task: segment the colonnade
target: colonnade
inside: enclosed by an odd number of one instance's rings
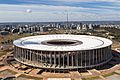
[[[15,59],[25,64],[34,66],[42,68],[46,68],[63,69],[73,69],[82,68],[93,67],[98,66],[107,62],[112,58],[111,47],[112,46],[109,46],[102,48],[90,50],[73,51],[47,51],[31,50],[22,48],[15,46],[14,53],[14,55]]]

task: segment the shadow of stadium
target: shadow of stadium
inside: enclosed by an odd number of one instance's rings
[[[118,64],[120,64],[120,53],[114,50],[112,50],[112,53],[113,57],[110,61],[105,64],[95,68],[95,69],[100,70],[112,68],[114,66]]]

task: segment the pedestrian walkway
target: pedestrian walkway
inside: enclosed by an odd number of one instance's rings
[[[108,80],[106,78],[101,75],[99,77],[103,80]]]
[[[79,72],[77,71],[71,71],[69,72],[72,78],[80,78],[81,76]]]
[[[22,74],[20,73],[16,74],[15,75],[16,78],[20,76]]]
[[[45,80],[71,80],[71,78],[49,78],[47,79],[42,79]]]
[[[34,69],[28,74],[36,75],[41,69]]]
[[[8,67],[10,66],[4,66],[0,68],[0,71],[2,71],[10,68]]]

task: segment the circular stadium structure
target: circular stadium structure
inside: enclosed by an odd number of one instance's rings
[[[77,69],[75,70],[86,68],[91,68],[95,67],[100,66],[106,63],[112,59],[112,53],[111,49],[112,41],[104,38],[92,36],[82,35],[67,35],[64,34],[60,35],[43,35],[27,37],[16,40],[13,43],[15,47],[14,52],[14,58],[19,62],[27,65],[44,69],[53,70],[70,70]]]

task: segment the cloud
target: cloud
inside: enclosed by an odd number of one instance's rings
[[[120,9],[120,8],[117,7],[119,6],[97,6],[92,8],[84,7],[69,6],[61,6],[47,5],[41,5],[43,4],[37,5],[29,4],[23,5],[19,5],[5,4],[1,4],[0,7],[0,11],[21,11],[22,12],[27,10],[28,9],[32,10],[34,13],[34,11],[37,12],[63,12],[67,11],[72,12],[85,12],[96,11],[100,12],[101,11],[105,12],[103,11],[115,11],[113,10],[117,8]]]
[[[66,21],[66,15],[61,13],[56,13],[40,12],[33,12],[29,14],[23,12],[13,11],[4,11],[6,12],[2,11],[4,12],[0,12],[0,15],[3,15],[1,16],[0,17],[0,22],[43,22],[58,21]],[[83,12],[74,12],[70,14],[69,15],[69,21],[98,21],[102,20],[100,21],[105,20],[120,20],[120,14],[116,15],[113,14],[115,13],[103,14],[95,14]]]
[[[33,4],[29,5],[30,4],[24,5],[11,5],[5,4],[1,4],[0,7],[0,11],[15,11],[13,10],[17,11],[21,11],[29,8],[30,9],[34,10],[35,11],[63,11],[68,10],[73,11],[82,10],[86,8],[78,7],[80,8],[76,7],[64,6],[60,6],[46,5],[31,5]]]
[[[101,2],[120,2],[120,0],[52,0],[54,1],[58,1],[71,2],[92,2],[96,1]]]
[[[80,12],[78,11],[82,12],[80,11],[93,10],[99,10],[101,9],[93,8],[87,8],[81,7],[67,6],[61,6],[47,5],[31,5],[33,4],[29,5],[30,4],[24,5],[13,5],[5,4],[1,4],[0,7],[0,11],[23,11],[21,12],[28,10],[26,9],[31,9],[34,13],[34,11],[37,12],[63,12],[67,11],[72,12]]]
[[[27,22],[25,21],[30,22],[34,22],[32,21],[38,22],[55,21],[66,21],[66,13],[65,11],[67,10],[69,14],[69,20],[72,21],[80,21],[91,20],[89,21],[96,20],[120,20],[120,10],[116,10],[116,8],[119,9],[117,4],[117,6],[107,6],[109,5],[104,6],[100,5],[98,7],[98,5],[92,8],[88,7],[84,7],[78,6],[80,7],[72,6],[62,6],[48,5],[38,4],[40,5],[36,4],[35,5],[33,4],[20,4],[22,5],[13,4],[15,5],[11,4],[0,4],[0,22]],[[28,9],[32,10],[32,13],[26,13],[26,10]]]

